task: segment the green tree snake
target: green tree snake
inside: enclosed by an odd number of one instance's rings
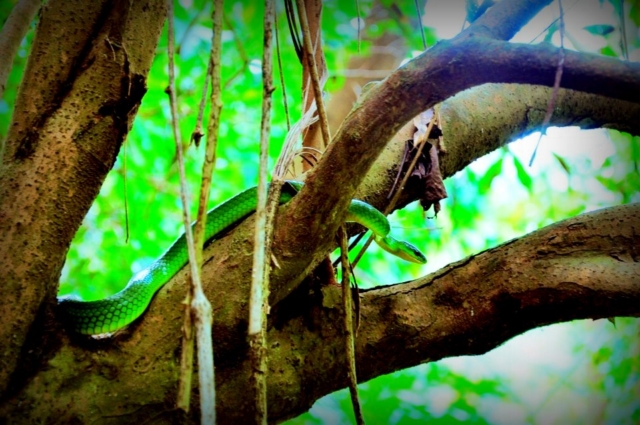
[[[163,255],[149,266],[133,276],[124,289],[105,299],[93,301],[83,301],[74,296],[66,296],[58,298],[60,311],[66,323],[72,330],[81,334],[92,335],[110,333],[125,327],[142,315],[150,303],[155,293],[189,262],[184,232]],[[359,200],[352,200],[347,215],[346,221],[358,222],[372,231],[379,246],[391,253],[405,260],[421,264],[426,263],[426,258],[422,252],[409,243],[395,239],[389,235],[390,226],[385,216],[371,205]],[[209,242],[214,240],[255,211],[257,204],[257,187],[252,187],[240,193],[210,210],[207,214],[207,220],[205,230],[205,241]],[[291,200],[304,184],[296,181],[287,181],[282,190],[279,202],[283,204]]]

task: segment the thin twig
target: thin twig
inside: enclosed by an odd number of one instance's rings
[[[537,35],[528,43],[530,44],[534,43],[539,37],[550,29],[555,23],[559,21],[560,18],[556,18],[548,25]],[[565,12],[567,12],[573,8],[580,0],[575,0],[570,6],[566,8]]]
[[[243,44],[234,27],[225,15],[223,16],[224,24],[226,25],[233,35],[234,42],[239,55],[240,55],[242,62],[242,66],[231,76],[227,80],[224,86],[225,90],[239,75],[241,75],[247,67],[250,61],[245,51]]]
[[[126,236],[125,239],[125,243],[128,243],[130,235],[128,208],[127,183],[127,179],[126,175],[127,169],[127,138],[123,143],[123,169],[122,173],[123,179],[123,189],[124,203],[125,225],[125,232]]]
[[[267,237],[267,230],[272,224],[267,222],[268,158],[273,86],[272,73],[273,51],[272,52],[273,25],[275,14],[275,0],[265,0],[264,28],[262,70],[263,86],[262,115],[260,139],[260,156],[257,203],[254,239],[254,249],[251,290],[250,295],[248,336],[251,352],[251,357],[253,365],[252,374],[254,389],[254,416],[256,424],[266,424],[268,420],[267,399],[267,339],[266,328],[268,309],[270,257],[268,248],[270,244]]]
[[[209,60],[202,90],[197,119],[196,126],[191,136],[191,140],[195,143],[196,147],[199,147],[199,143],[204,134],[202,128],[202,124],[204,111],[206,104],[206,100],[208,88],[209,80],[211,74],[212,64],[211,60]]]
[[[626,28],[624,8],[624,1],[620,0],[619,4],[620,8],[619,15],[620,21],[621,41],[620,41],[623,58],[627,61],[629,61],[628,44],[626,32]]]
[[[198,215],[195,227],[195,234],[196,260],[198,272],[202,269],[203,257],[204,235],[207,217],[207,208],[213,171],[215,167],[216,152],[222,105],[221,96],[221,55],[222,25],[224,8],[223,0],[214,0],[213,21],[213,29],[210,56],[211,75],[210,112],[207,133],[206,149],[201,180]],[[214,424],[216,420],[216,406],[214,352],[212,338],[212,325],[213,315],[211,305],[204,293],[200,281],[194,281],[194,294],[191,306],[192,313],[194,317],[197,334],[199,384],[201,424]]]
[[[204,242],[204,229],[206,222],[206,214],[212,170],[215,164],[215,152],[221,105],[220,96],[220,60],[223,0],[216,0],[214,7],[213,22],[213,35],[210,58],[212,87],[211,98],[211,108],[207,138],[207,144],[203,168],[197,220],[195,226],[195,235],[192,237],[186,195],[186,180],[184,176],[184,163],[179,142],[179,133],[177,129],[177,118],[173,70],[173,14],[172,5],[169,5],[169,39],[170,77],[173,121],[178,149],[177,153],[179,165],[187,241],[189,250],[189,262],[191,266],[192,286],[187,295],[183,347],[186,354],[182,356],[181,372],[185,372],[181,377],[179,388],[178,407],[188,412],[189,406],[193,356],[193,336],[192,323],[186,316],[192,316],[195,322],[197,339],[201,424],[212,424],[216,422],[215,401],[215,381],[211,330],[212,324],[212,311],[210,303],[204,294],[200,278],[202,263],[202,249]]]
[[[184,45],[185,41],[190,34],[197,21],[201,18],[202,14],[205,12],[205,8],[201,8],[203,9],[198,10],[196,14],[189,22],[187,26],[182,35],[181,39],[178,43],[176,49],[176,54],[180,54],[182,46]]]
[[[169,95],[172,118],[172,127],[176,148],[176,155],[178,164],[180,181],[180,194],[183,207],[183,223],[185,227],[185,233],[192,274],[192,279],[199,277],[197,271],[193,238],[190,222],[187,194],[187,186],[185,173],[181,139],[177,121],[177,101],[175,91],[174,49],[174,33],[173,4],[172,0],[167,0],[168,33],[169,85],[166,90]],[[192,295],[192,287],[190,286],[187,291],[185,306],[185,314],[183,324],[183,335],[179,384],[178,396],[176,402],[176,408],[189,413],[192,376],[193,370],[193,331],[192,318],[190,312],[190,306]]]
[[[414,0],[414,2],[418,16],[420,32],[421,34],[423,45],[423,49],[425,50],[427,49],[427,45],[426,38],[424,31],[424,26],[422,21],[422,17],[420,9],[418,2],[418,0]]]
[[[356,9],[357,15],[357,51],[359,55],[361,51],[361,17],[360,12],[359,1],[355,0]]]
[[[347,363],[348,383],[355,417],[358,425],[364,425],[364,420],[361,405],[358,394],[355,354],[355,335],[353,321],[353,309],[351,285],[350,284],[351,267],[348,257],[347,234],[344,224],[339,228],[339,237],[341,253],[342,267],[342,280],[341,284],[342,288],[343,310],[343,322],[345,334],[345,351]],[[355,296],[359,296],[356,292]]]
[[[329,146],[331,139],[328,124],[328,120],[324,103],[322,97],[322,90],[318,73],[318,69],[313,47],[311,41],[311,37],[304,0],[297,0],[298,11],[300,23],[303,31],[303,43],[305,54],[307,58],[312,85],[314,90],[315,98],[319,116],[321,130],[323,137],[324,147]]]
[[[279,72],[280,79],[280,83],[282,88],[283,98],[283,103],[285,114],[286,121],[287,125],[287,131],[290,131],[291,127],[290,121],[290,117],[286,92],[286,88],[283,69],[282,64],[280,48],[279,36],[277,14],[275,16],[275,30],[276,50]]]
[[[547,109],[541,128],[540,135],[533,152],[528,165],[531,167],[535,159],[539,146],[544,135],[546,135],[546,131],[553,113],[556,103],[562,77],[565,58],[564,43],[564,35],[565,31],[564,20],[564,14],[562,4],[562,0],[558,0],[560,14],[559,19],[560,46],[559,51],[559,59],[556,71],[554,84],[552,94],[548,104]]]

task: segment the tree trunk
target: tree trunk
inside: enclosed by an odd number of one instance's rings
[[[16,105],[0,172],[0,268],[3,272],[3,283],[0,287],[0,339],[4,348],[0,352],[0,394],[4,393],[8,385],[19,385],[31,368],[59,343],[47,327],[56,298],[59,277],[70,243],[82,220],[97,195],[107,173],[111,169],[146,89],[145,83],[165,15],[164,3],[160,1],[52,1],[44,5]]]

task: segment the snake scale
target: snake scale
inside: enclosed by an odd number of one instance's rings
[[[84,301],[75,296],[58,297],[59,308],[68,326],[77,333],[88,335],[108,334],[125,327],[142,315],[150,303],[155,293],[189,262],[184,232],[164,254],[150,265],[133,276],[124,289],[117,293],[102,300]],[[409,243],[397,240],[389,235],[390,226],[385,216],[371,205],[359,200],[352,200],[347,215],[347,221],[357,222],[371,230],[377,243],[384,249],[401,258],[416,263],[426,263],[426,258],[422,252]],[[257,204],[257,187],[252,187],[238,194],[207,212],[207,220],[205,230],[205,241],[209,242],[214,240],[255,211]],[[284,185],[279,200],[280,204],[288,203],[302,187],[303,183],[296,181],[287,181]]]

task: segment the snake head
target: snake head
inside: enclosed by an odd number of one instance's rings
[[[381,236],[374,234],[374,238],[379,246],[388,252],[393,254],[407,261],[418,264],[427,264],[427,257],[415,246],[405,241],[395,239],[391,235]]]
[[[415,246],[405,241],[398,241],[403,247],[396,255],[405,260],[413,263],[420,264],[426,264],[427,260],[426,256]]]

